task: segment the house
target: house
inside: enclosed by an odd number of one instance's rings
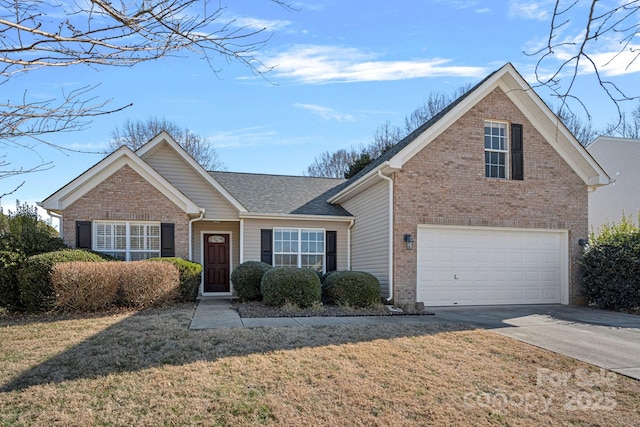
[[[310,267],[322,271],[351,269],[372,272],[381,282],[382,294],[398,303],[423,302],[428,305],[560,303],[581,304],[576,262],[582,250],[578,242],[588,235],[588,190],[610,183],[607,175],[509,63],[489,76],[349,180],[205,171],[164,131],[135,152],[123,146],[43,201],[40,205],[61,217],[61,235],[70,246],[93,248],[129,260],[158,256],[179,256],[195,260],[204,266],[202,295],[229,295],[234,290],[228,273],[241,262],[260,259],[273,265]]]
[[[589,152],[611,177],[614,183],[604,188],[589,193],[589,225],[596,233],[602,225],[620,222],[623,215],[637,217],[640,211],[640,169],[638,165],[640,161],[640,139],[635,139],[611,137],[599,137],[586,148]]]

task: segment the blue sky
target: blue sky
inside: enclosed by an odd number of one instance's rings
[[[12,208],[16,199],[32,203],[42,200],[104,157],[86,152],[104,152],[112,129],[127,119],[143,120],[151,116],[164,117],[209,138],[229,171],[300,175],[320,152],[369,144],[377,126],[387,121],[398,125],[433,92],[449,94],[466,84],[474,83],[510,61],[530,83],[534,83],[533,72],[538,57],[529,57],[522,52],[534,52],[546,40],[553,1],[400,0],[363,2],[336,0],[296,2],[297,11],[289,11],[267,0],[225,1],[227,8],[221,18],[236,19],[236,23],[268,29],[272,38],[256,55],[263,63],[276,67],[263,78],[254,76],[245,66],[215,57],[216,74],[197,56],[172,57],[127,68],[90,68],[85,66],[39,70],[15,78],[2,86],[3,96],[16,98],[25,91],[35,99],[50,99],[65,91],[100,83],[93,93],[100,100],[111,99],[111,108],[134,103],[122,112],[97,118],[85,131],[53,135],[47,140],[78,152],[57,150],[39,143],[30,150],[9,148],[5,158],[15,166],[30,167],[43,159],[53,163],[51,170],[0,181],[0,194],[26,181],[18,191],[0,201],[5,208]],[[616,118],[615,108],[599,93],[590,73],[582,74],[574,91],[589,108],[596,126],[601,126]],[[604,73],[623,88],[636,89],[640,70],[640,63],[625,69],[621,58],[607,65]],[[569,41],[581,33],[580,6],[560,36]],[[597,56],[604,64],[618,41],[602,39]],[[538,92],[546,101],[557,103],[541,88]],[[558,63],[554,58],[545,64],[549,69]],[[559,60],[569,52],[558,51]],[[636,103],[624,107],[630,110]]]

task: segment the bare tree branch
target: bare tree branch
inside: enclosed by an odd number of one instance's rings
[[[68,2],[57,0],[0,0],[0,87],[13,83],[16,76],[41,69],[82,65],[93,67],[131,66],[169,56],[196,54],[206,61],[216,74],[222,67],[214,67],[214,60],[222,58],[244,64],[255,76],[270,71],[254,55],[271,38],[266,28],[255,28],[225,17],[225,9],[221,1],[199,0],[113,0],[77,0]],[[90,93],[97,85],[92,85],[79,88],[47,101],[30,99],[25,89],[21,99],[0,100],[0,148],[12,147],[33,149],[36,144],[44,144],[59,150],[70,150],[66,147],[49,142],[44,138],[54,133],[86,130],[95,117],[118,112],[130,106],[108,107],[112,100],[99,100]],[[50,164],[43,161],[40,165],[30,168],[9,168],[0,173],[0,179],[48,168]],[[287,9],[293,9],[287,2],[280,0],[268,0]],[[199,139],[187,134],[186,139],[197,146]],[[200,147],[203,153],[208,149]]]
[[[640,1],[636,0],[623,2],[613,1],[591,0],[588,8],[582,7],[584,2],[573,0],[568,1],[556,0],[545,47],[527,55],[539,57],[535,70],[536,79],[540,85],[548,87],[561,102],[560,112],[564,109],[569,101],[576,101],[589,117],[589,111],[585,103],[573,94],[576,82],[580,75],[590,73],[594,75],[598,85],[615,106],[619,117],[622,118],[620,103],[638,98],[638,94],[632,94],[618,86],[614,81],[605,77],[605,69],[616,61],[622,60],[627,62],[626,67],[627,71],[640,55],[637,44],[640,39]],[[564,37],[570,23],[581,25],[582,31],[575,37]],[[600,55],[605,51],[605,47],[610,49],[608,61],[604,61]]]

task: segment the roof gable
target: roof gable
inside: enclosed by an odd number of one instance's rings
[[[167,145],[173,149],[189,166],[195,170],[198,175],[214,188],[232,205],[240,212],[247,212],[247,209],[218,182],[197,162],[165,131],[162,131],[147,143],[138,149],[136,153],[140,158],[145,159],[155,151]]]
[[[372,162],[365,168],[353,177],[343,189],[329,200],[334,203],[338,203],[349,198],[351,194],[356,194],[369,185],[369,181],[382,171],[402,169],[403,165],[452,125],[474,106],[495,89],[500,88],[533,125],[583,181],[587,185],[595,187],[609,184],[609,177],[605,172],[520,75],[510,63],[491,74],[448,106]]]
[[[66,185],[38,204],[45,209],[60,213],[95,187],[126,165],[130,167],[187,214],[196,214],[201,209],[192,201],[178,190],[169,182],[141,159],[128,147],[122,146]]]

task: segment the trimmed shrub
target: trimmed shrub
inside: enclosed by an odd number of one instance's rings
[[[21,308],[20,297],[20,290],[18,284],[18,272],[22,263],[27,259],[22,253],[13,251],[0,251],[0,307],[5,307],[11,310],[18,310]]]
[[[239,298],[244,301],[258,300],[262,298],[261,287],[261,281],[264,274],[273,267],[271,265],[258,261],[246,261],[235,268],[231,275],[231,279],[233,283],[234,294]]]
[[[161,305],[174,300],[178,297],[180,289],[180,283],[179,270],[177,266],[171,263],[166,262],[158,263],[152,263],[144,261],[138,261],[134,262],[113,262],[107,264],[120,271],[119,280],[119,290],[122,294],[122,301],[120,301],[123,305],[134,308],[141,308]]]
[[[20,300],[21,304],[26,310],[33,311],[41,311],[49,309],[53,306],[54,300],[54,293],[51,284],[51,271],[54,265],[61,262],[82,261],[104,262],[104,260],[100,255],[84,250],[76,249],[74,250],[64,250],[45,253],[29,257],[22,265],[17,275],[20,292]]]
[[[582,283],[582,292],[588,298],[590,303],[601,308],[617,310],[626,309],[637,309],[640,305],[640,228],[632,223],[631,219],[624,217],[620,223],[604,226],[599,235],[591,234],[589,244],[581,259]]]
[[[263,296],[263,300],[267,305],[280,306],[286,303],[294,304],[300,307],[308,307],[320,301],[321,293],[321,286],[320,281],[316,273],[309,269],[305,269],[290,267],[274,267],[264,273],[261,283],[261,292]]]
[[[157,261],[170,263],[176,266],[179,270],[180,282],[178,300],[185,302],[191,302],[196,300],[201,282],[202,267],[200,264],[177,257],[164,257],[160,258],[151,258],[146,261]]]
[[[377,278],[369,273],[358,271],[336,271],[328,274],[323,283],[323,294],[328,302],[339,305],[345,305],[353,307],[368,307],[380,303],[381,297],[380,288],[380,284]]]
[[[52,286],[55,291],[55,307],[60,310],[67,311],[94,311],[119,306],[135,308],[142,308],[161,305],[174,300],[179,294],[180,289],[179,268],[174,264],[169,262],[154,264],[142,261],[135,262],[107,262],[103,263],[87,262],[78,262],[60,263],[54,266],[51,273],[51,280]]]
[[[51,274],[51,282],[55,295],[54,308],[61,311],[97,311],[111,308],[116,305],[118,295],[120,270],[113,267],[113,263],[85,262],[77,261],[60,263],[53,266]]]

